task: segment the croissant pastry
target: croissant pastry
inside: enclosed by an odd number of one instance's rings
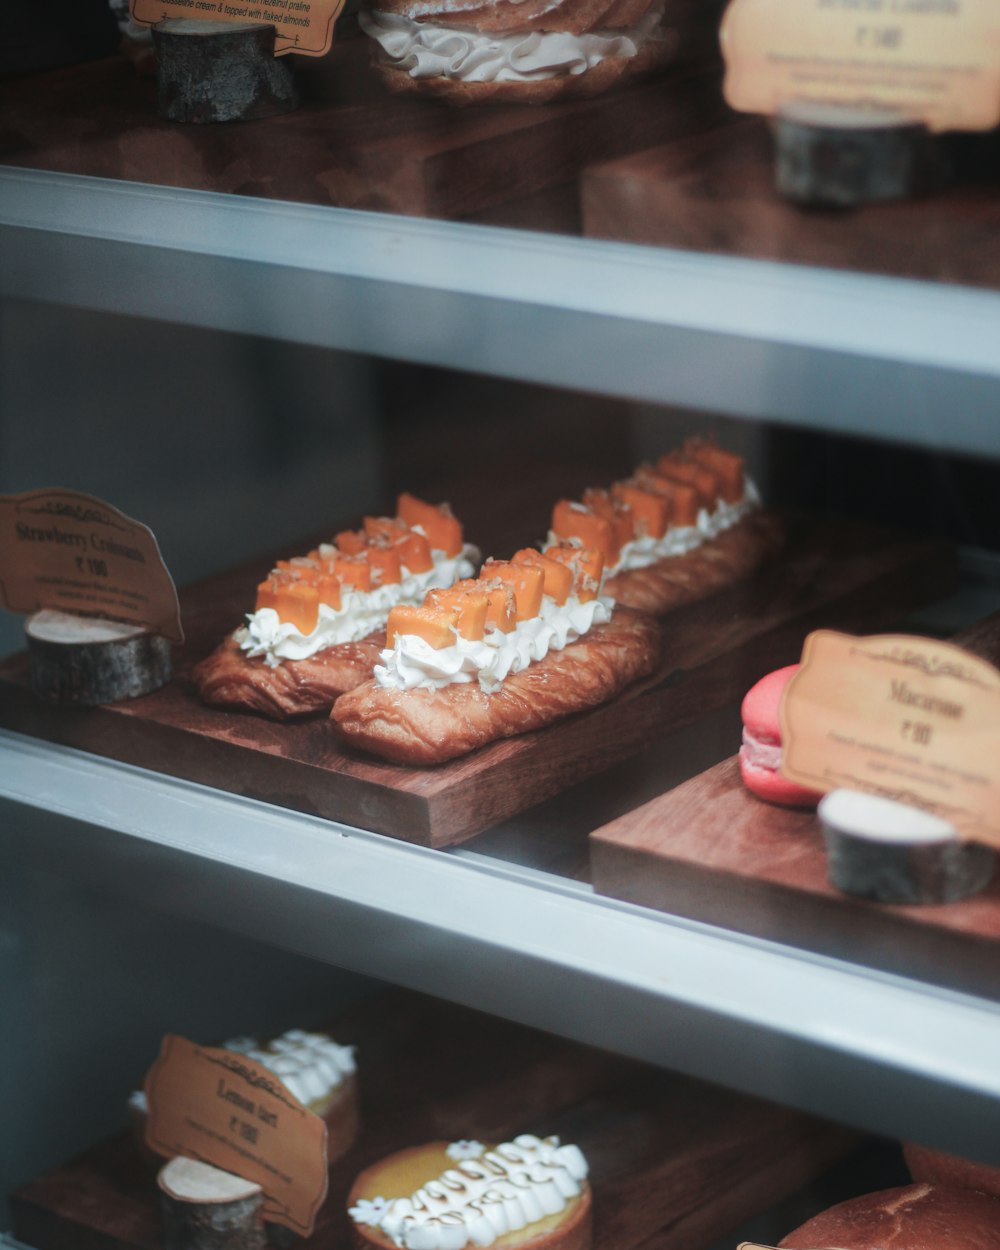
[[[654,671],[659,657],[659,627],[654,617],[627,609],[616,609],[608,622],[593,626],[583,637],[506,678],[498,689],[484,691],[478,682],[454,683],[435,689],[384,689],[372,679],[336,700],[331,716],[343,740],[392,761],[421,765],[437,764],[467,753],[493,741],[542,728],[566,716],[608,701],[632,682]]]
[[[275,720],[282,720],[329,710],[338,696],[365,681],[370,675],[385,644],[384,628],[359,641],[336,645],[307,658],[270,667],[263,658],[248,658],[233,637],[228,638],[195,668],[192,675],[203,701],[212,705],[256,712]]]
[[[418,603],[428,589],[445,587],[471,573],[480,553],[463,542],[461,526],[446,504],[432,505],[405,493],[399,496],[397,517],[365,517],[362,530],[343,532],[304,556],[280,561],[258,588],[254,612],[247,617],[247,624],[225,639],[215,651],[194,668],[192,676],[203,700],[209,704],[257,712],[278,720],[329,710],[336,698],[368,678],[386,642],[385,623],[391,608],[400,603]]]
[[[779,548],[784,534],[778,517],[761,511],[755,486],[745,475],[742,458],[705,440],[691,438],[677,451],[661,456],[655,465],[641,465],[632,476],[605,489],[586,490],[580,501],[562,500],[553,508],[551,538],[598,549],[605,557],[605,592],[623,604],[659,615],[682,603],[704,598],[749,575]]]
[[[606,579],[605,590],[620,602],[660,616],[680,604],[707,597],[748,576],[776,552],[782,542],[784,527],[776,514],[761,511],[754,514],[687,554],[669,557],[645,567],[627,570]]]

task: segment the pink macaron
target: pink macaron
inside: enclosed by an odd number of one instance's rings
[[[779,805],[801,807],[815,807],[822,795],[784,778],[779,771],[782,755],[779,708],[784,688],[798,669],[797,663],[772,672],[756,683],[746,694],[742,703],[743,735],[739,758],[741,776],[745,786],[760,798]]]

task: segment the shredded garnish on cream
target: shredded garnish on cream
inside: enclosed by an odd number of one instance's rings
[[[712,513],[703,508],[699,511],[696,524],[689,526],[670,526],[660,538],[641,536],[628,541],[622,546],[617,562],[605,570],[608,577],[628,570],[647,567],[664,558],[686,554],[730,528],[760,505],[760,495],[753,482],[746,477],[743,498],[731,504],[720,499]],[[550,532],[548,544],[559,541],[558,536]]]
[[[601,596],[585,602],[571,596],[562,606],[546,595],[538,616],[517,622],[510,634],[491,626],[480,641],[467,640],[455,633],[455,642],[448,647],[435,648],[422,638],[412,634],[396,635],[393,648],[382,651],[382,663],[373,669],[378,686],[402,690],[419,688],[438,689],[451,684],[477,681],[484,692],[498,690],[506,677],[523,670],[552,651],[561,650],[587,633],[594,625],[611,619],[614,600]]]
[[[273,608],[262,608],[247,616],[247,624],[233,635],[241,649],[251,658],[261,657],[271,667],[277,667],[282,661],[305,659],[333,645],[358,641],[385,625],[390,609],[399,604],[419,604],[428,590],[448,587],[457,580],[473,576],[480,551],[467,543],[457,557],[446,557],[442,551],[432,551],[433,568],[421,573],[411,573],[404,568],[401,582],[377,587],[367,592],[344,586],[341,592],[341,608],[335,609],[320,603],[316,626],[310,634],[304,636],[294,624],[282,621]]]

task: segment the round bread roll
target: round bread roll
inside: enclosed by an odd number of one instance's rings
[[[814,1217],[784,1238],[779,1244],[782,1250],[821,1250],[834,1247],[838,1250],[1000,1250],[1000,1200],[972,1190],[925,1184],[917,1184],[872,1193],[841,1203]]]
[[[935,1185],[943,1185],[973,1189],[1000,1198],[1000,1167],[994,1167],[913,1143],[903,1143],[903,1152],[906,1163],[914,1182],[925,1182]]]
[[[373,41],[373,61],[381,79],[393,91],[434,96],[454,105],[485,103],[542,103],[555,99],[594,96],[628,79],[646,74],[673,59],[681,39],[664,19],[664,0],[431,0],[371,0],[358,16],[361,26]]]

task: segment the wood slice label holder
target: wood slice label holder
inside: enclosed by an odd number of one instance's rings
[[[175,1034],[165,1036],[159,1058],[148,1074],[144,1085],[149,1107],[146,1135],[147,1146],[160,1156],[189,1156],[258,1184],[264,1192],[263,1217],[308,1237],[327,1192],[326,1125],[322,1119],[302,1105],[272,1073],[242,1054],[194,1044]]]
[[[776,149],[775,183],[779,194],[796,203],[849,209],[864,203],[895,200],[940,187],[948,176],[948,163],[932,135],[943,131],[992,129],[1000,119],[1000,12],[992,0],[943,0],[933,4],[903,5],[891,0],[870,0],[862,7],[850,0],[732,0],[722,23],[721,41],[726,63],[724,90],[727,101],[737,111],[765,114],[772,118]]]
[[[24,626],[31,660],[30,679],[34,694],[48,702],[91,706],[139,696],[162,687],[172,676],[171,642],[184,642],[177,593],[151,530],[94,496],[52,488],[0,498],[0,604],[15,612],[32,613]]]

